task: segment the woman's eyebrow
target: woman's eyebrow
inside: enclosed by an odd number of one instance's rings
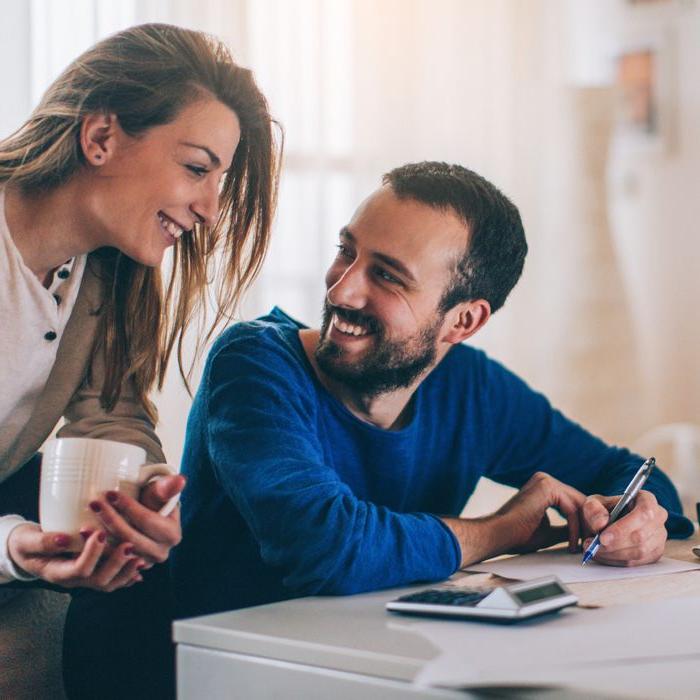
[[[218,167],[221,165],[221,161],[219,157],[212,151],[207,147],[203,145],[190,142],[181,141],[180,144],[185,146],[199,149],[205,152],[209,156],[211,163],[214,167]]]

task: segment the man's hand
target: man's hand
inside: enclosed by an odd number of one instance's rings
[[[147,562],[147,566],[166,561],[171,548],[181,541],[180,511],[178,506],[168,516],[162,516],[158,512],[171,498],[181,492],[185,485],[185,478],[181,475],[173,475],[160,478],[146,485],[142,490],[138,501],[118,491],[109,491],[90,503],[90,507],[102,523],[106,531],[117,541],[127,541],[133,544],[135,552]]]
[[[500,554],[529,552],[568,540],[570,551],[578,551],[580,532],[579,512],[586,499],[582,493],[545,473],[536,473],[508,502],[492,515],[471,520],[452,518],[442,519],[458,539],[462,552],[462,567]],[[567,520],[567,526],[552,527],[546,512],[549,507],[556,508]]]
[[[568,540],[569,552],[579,551],[580,525],[579,512],[586,499],[585,495],[544,472],[537,472],[528,481],[495,515],[508,524],[509,542],[504,543],[507,552],[524,553],[535,551]],[[567,526],[552,526],[546,511],[551,507],[557,509],[567,520]]]
[[[142,578],[139,572],[145,565],[144,560],[137,556],[132,545],[128,542],[121,544],[107,554],[106,532],[98,530],[83,535],[86,539],[81,552],[77,555],[69,551],[72,543],[69,535],[61,533],[44,533],[36,523],[26,523],[16,527],[11,531],[7,544],[10,557],[15,564],[30,575],[36,576],[46,581],[66,588],[83,587],[108,592],[139,582]]]
[[[601,545],[594,558],[598,563],[619,566],[633,566],[653,563],[663,555],[667,534],[664,524],[668,516],[667,511],[658,504],[654,494],[640,490],[631,509],[603,532],[600,538]],[[582,510],[582,523],[585,549],[590,544],[593,535],[601,531],[608,523],[610,511],[614,508],[620,497],[609,497],[594,495],[585,500]]]

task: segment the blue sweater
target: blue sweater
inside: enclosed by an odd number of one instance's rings
[[[483,352],[461,345],[453,348],[415,392],[412,421],[400,431],[381,430],[357,419],[318,382],[297,336],[301,326],[276,308],[267,317],[228,328],[213,346],[188,421],[183,470],[189,481],[182,500],[183,540],[170,557],[179,615],[186,616],[316,594],[346,594],[449,577],[460,565],[460,548],[454,536],[436,515],[458,516],[482,475],[513,487],[521,487],[535,471],[545,471],[585,493],[620,494],[643,459],[625,450],[607,446],[551,407],[547,400]],[[671,514],[667,526],[672,536],[689,536],[693,525],[683,517],[675,488],[658,469],[646,485]]]

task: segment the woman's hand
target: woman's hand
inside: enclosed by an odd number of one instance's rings
[[[15,564],[29,574],[65,588],[83,587],[110,592],[143,580],[139,572],[147,563],[138,556],[130,542],[125,542],[108,552],[105,532],[100,530],[82,534],[86,539],[82,549],[77,555],[70,551],[72,541],[69,535],[61,533],[44,533],[38,524],[28,523],[16,526],[11,532],[7,544],[10,556]]]
[[[168,516],[162,516],[158,512],[169,500],[183,490],[186,480],[181,474],[159,478],[143,487],[139,502],[119,491],[108,491],[101,497],[92,501],[90,507],[102,523],[106,531],[117,541],[133,543],[136,554],[146,561],[148,567],[154,563],[160,563],[167,560],[170,549],[181,541],[180,512],[178,506]]]

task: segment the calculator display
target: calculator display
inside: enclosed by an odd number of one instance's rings
[[[548,598],[560,595],[565,591],[556,583],[549,583],[545,585],[516,592],[512,590],[512,594],[521,604],[527,604]]]

